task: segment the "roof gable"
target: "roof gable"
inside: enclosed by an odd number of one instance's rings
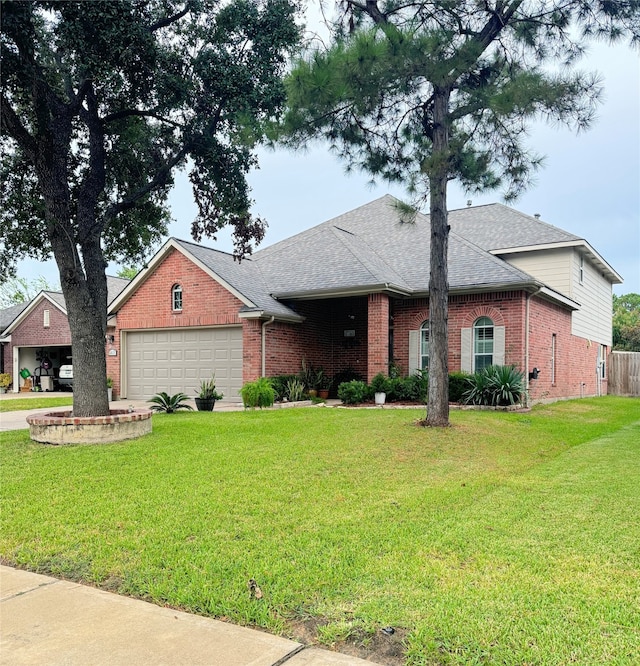
[[[41,291],[38,295],[25,305],[5,329],[3,334],[8,335],[30,316],[33,311],[44,301],[48,301],[51,305],[57,309],[65,316],[67,315],[66,307],[61,292],[55,292]]]

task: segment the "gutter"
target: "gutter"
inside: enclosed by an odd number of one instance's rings
[[[270,319],[264,322],[261,327],[261,376],[264,377],[266,376],[266,327],[273,323],[275,321],[275,317],[271,315]]]

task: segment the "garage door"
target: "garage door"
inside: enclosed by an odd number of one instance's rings
[[[217,390],[224,392],[224,400],[237,399],[242,385],[242,327],[225,327],[221,328],[186,329],[128,332],[126,338],[127,370],[127,398],[132,399],[146,399],[163,390],[171,395],[181,391],[193,398],[201,380],[210,378],[215,372]]]

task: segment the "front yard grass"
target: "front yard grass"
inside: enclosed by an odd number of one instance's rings
[[[44,394],[38,397],[20,398],[7,398],[0,401],[0,413],[15,411],[22,411],[48,407],[69,406],[73,404],[73,398],[68,396],[58,397],[51,397],[48,395]]]
[[[343,410],[316,408],[241,413],[186,413],[153,416],[153,434],[135,441],[99,446],[46,447],[29,441],[27,431],[2,433],[0,556],[5,563],[80,581],[190,611],[293,636],[312,626],[317,640],[338,649],[379,645],[380,628],[393,626],[403,639],[407,664],[638,664],[640,659],[640,400],[608,397],[538,406],[528,413],[452,412],[452,429],[434,430],[414,426],[423,410]],[[246,586],[253,577],[264,596],[256,600]]]

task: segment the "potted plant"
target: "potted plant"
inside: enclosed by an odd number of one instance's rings
[[[198,394],[195,400],[198,411],[212,411],[214,407],[216,400],[221,400],[224,394],[216,391],[215,376],[214,374],[209,380],[203,380],[202,379],[199,390],[195,392]]]
[[[113,380],[111,377],[107,377],[107,382],[108,400],[110,403],[113,399]]]
[[[0,393],[5,393],[11,384],[11,375],[7,373],[2,373],[0,376]]]
[[[319,398],[326,400],[329,396],[329,394],[332,382],[331,378],[321,370],[322,374],[320,381],[318,390],[318,394]]]
[[[389,386],[389,379],[381,372],[374,376],[371,382],[371,387],[374,392],[375,405],[381,405],[385,404],[387,391]]]

